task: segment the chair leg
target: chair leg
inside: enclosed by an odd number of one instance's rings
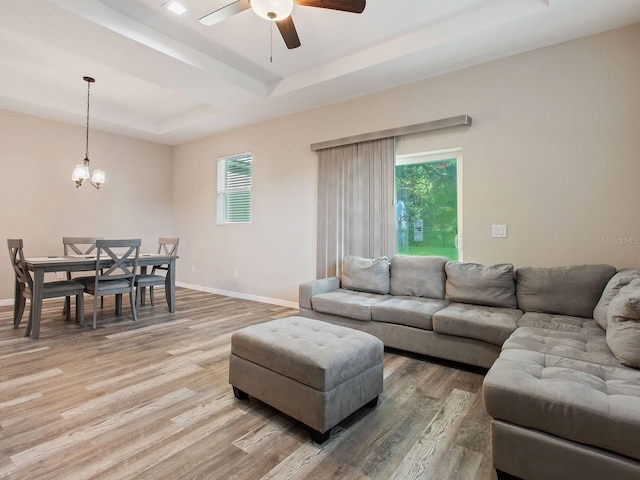
[[[102,310],[104,307],[104,296],[101,296],[100,299],[101,304],[100,307]]]
[[[20,298],[14,308],[14,329],[18,328],[25,310],[26,303],[26,299],[22,296],[20,296]]]
[[[152,286],[150,287],[149,288],[150,302],[153,307],[155,305],[154,300],[154,287]]]
[[[92,329],[94,329],[94,331],[97,327],[97,305],[98,297],[94,295],[93,302],[93,318]]]
[[[27,326],[25,334],[25,337],[29,337],[31,333],[33,321],[33,314],[32,309],[33,311],[32,305],[30,305],[29,317]]]
[[[122,294],[116,294],[115,297],[115,313],[118,317],[122,315]]]
[[[63,308],[63,315],[66,315],[66,319],[69,320],[70,299],[70,298],[68,295],[66,298],[65,296],[65,302]]]
[[[132,311],[133,319],[135,321],[137,321],[137,317],[136,292],[135,294],[133,290],[129,293],[130,302],[130,306]]]
[[[71,317],[70,312],[70,297],[68,296],[66,297],[65,298],[65,303],[63,309],[63,313],[64,313],[66,317],[66,321],[69,321]]]
[[[76,323],[80,323],[80,327],[84,327],[85,323],[84,314],[84,297],[83,293],[80,293],[76,295]]]
[[[171,289],[168,281],[166,281],[164,289],[165,291],[165,299],[168,307],[171,312],[171,308],[172,298],[171,293],[172,289]]]

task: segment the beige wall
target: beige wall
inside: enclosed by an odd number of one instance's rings
[[[310,143],[467,113],[474,118],[473,126],[400,139],[401,152],[463,147],[463,240],[465,261],[490,263],[511,262],[517,266],[595,263],[640,267],[640,187],[640,132],[636,124],[640,107],[640,54],[640,25],[634,26],[504,59],[399,88],[193,142],[174,149],[174,224],[182,239],[178,278],[181,282],[219,290],[296,302],[299,283],[314,278],[315,250],[316,155],[308,149]],[[254,156],[254,222],[248,226],[215,226],[215,168],[217,156],[252,151]],[[491,239],[490,228],[492,223],[507,223],[510,235],[505,239]]]
[[[384,92],[200,140],[175,148],[91,130],[91,164],[107,169],[107,183],[99,193],[87,185],[76,191],[70,179],[71,168],[84,157],[84,128],[0,110],[0,144],[2,148],[0,238],[24,237],[28,256],[61,252],[62,235],[98,235],[108,237],[142,237],[145,250],[153,250],[158,236],[176,235],[181,237],[178,279],[183,284],[296,303],[298,284],[314,277],[315,239],[316,155],[309,150],[310,143],[467,113],[473,117],[474,126],[401,138],[398,145],[401,153],[463,147],[463,243],[465,260],[488,263],[511,262],[517,265],[555,265],[599,262],[640,268],[640,225],[637,212],[640,207],[640,136],[636,119],[640,106],[640,59],[635,48],[640,42],[639,25],[493,62]],[[254,156],[254,206],[251,226],[216,226],[215,221],[215,169],[217,156],[252,151]],[[13,291],[9,261],[0,262],[0,299],[10,299]],[[491,223],[506,223],[510,230],[508,239],[491,239]]]
[[[90,140],[90,157],[92,166],[106,170],[107,181],[99,192],[87,184],[76,190],[71,178],[73,167],[85,157],[85,128],[0,110],[0,148],[2,152],[0,182],[0,239],[24,238],[26,256],[62,254],[62,236],[102,236],[106,238],[143,238],[143,250],[156,251],[158,237],[173,235],[172,210],[172,148],[148,142],[92,130]],[[0,262],[0,299],[7,300],[13,297],[13,277],[7,253],[3,253],[5,259]]]
[[[178,269],[178,280],[184,283],[248,295],[297,302],[297,285],[314,273],[315,217],[315,155],[310,154],[308,141],[301,141],[299,137],[304,131],[304,138],[310,139],[312,127],[298,124],[296,118],[289,118],[213,137],[176,148],[174,156],[174,216],[175,228],[181,235],[180,258]],[[247,152],[253,152],[253,198],[252,221],[250,225],[216,225],[216,169],[218,156]]]

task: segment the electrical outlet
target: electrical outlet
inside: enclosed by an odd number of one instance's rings
[[[196,266],[194,265],[193,264],[191,268],[193,274],[194,273],[196,272]]]
[[[65,277],[65,276],[64,272],[56,272],[56,278],[59,279],[64,279]]]
[[[237,270],[234,270],[233,273],[233,278],[236,279],[238,278],[238,274]]]

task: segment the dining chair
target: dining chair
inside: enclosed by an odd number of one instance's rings
[[[64,256],[75,255],[82,255],[84,256],[94,254],[96,247],[96,240],[104,238],[102,237],[63,237],[63,252]],[[65,304],[63,308],[63,315],[70,308],[70,297],[65,297]],[[89,277],[83,276],[85,277],[79,277],[74,280],[84,284]],[[72,280],[73,278],[71,272],[67,272],[67,280]],[[104,305],[104,300],[101,296],[101,309]]]
[[[145,297],[144,293],[146,288],[149,288],[149,293],[151,305],[155,305],[154,300],[154,286],[164,286],[166,281],[166,274],[158,274],[157,271],[168,271],[168,265],[154,265],[150,274],[142,273],[138,274],[135,281],[136,285],[136,303],[143,305],[145,304]],[[171,255],[177,255],[179,242],[179,238],[159,237],[158,254]]]
[[[97,329],[97,298],[102,296],[111,295],[116,295],[116,315],[122,315],[122,295],[128,292],[133,319],[137,320],[135,289],[135,282],[141,239],[107,240],[97,239],[96,244],[96,261],[95,276],[92,281],[87,281],[85,285],[85,292],[94,296],[93,307],[93,321],[92,328]],[[105,261],[109,261],[111,265],[105,265]]]
[[[7,242],[10,258],[15,274],[16,288],[20,290],[20,295],[16,295],[17,303],[14,307],[14,329],[18,328],[23,315],[27,298],[30,302],[30,312],[25,336],[29,336],[33,327],[32,323],[34,303],[33,294],[33,280],[27,267],[23,251],[23,239],[8,239]],[[51,298],[76,296],[76,321],[84,327],[84,299],[83,295],[85,286],[78,282],[68,280],[64,281],[45,282],[43,290],[43,299]],[[65,314],[68,321],[70,318],[70,309],[68,307]]]

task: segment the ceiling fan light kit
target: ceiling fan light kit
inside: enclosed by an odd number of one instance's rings
[[[272,21],[280,21],[290,16],[293,8],[293,0],[251,0],[251,9],[261,18]]]
[[[291,14],[294,3],[299,5],[359,14],[363,12],[366,6],[366,0],[235,0],[200,18],[199,21],[204,25],[211,26],[250,8],[260,17],[275,22],[288,49],[294,49],[301,45]]]

